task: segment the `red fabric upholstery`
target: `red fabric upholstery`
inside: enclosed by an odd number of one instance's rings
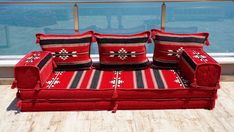
[[[92,41],[93,35],[93,31],[89,31],[82,34],[63,35],[49,34],[36,34],[37,40],[37,41],[40,45],[43,51],[50,51],[52,54],[56,63],[58,64],[58,68],[62,69],[67,68],[88,68],[92,65],[92,61],[90,57],[90,46]]]
[[[213,106],[211,105],[214,101],[214,100],[207,98],[195,98],[193,99],[178,99],[158,100],[134,100],[118,101],[116,102],[100,100],[92,101],[48,101],[35,102],[23,101],[18,103],[19,107],[22,111],[72,111],[83,110],[81,111],[88,110],[111,110],[114,112],[117,110],[131,110],[148,109],[146,110],[153,109],[191,109],[200,108],[213,109]]]
[[[118,96],[121,98],[141,98],[139,91],[143,94],[147,91],[148,97],[153,99],[155,94],[154,91],[157,90],[163,90],[176,89],[181,90],[186,89],[187,84],[185,82],[177,73],[175,70],[163,70],[147,68],[143,70],[127,71],[106,71],[95,69],[75,71],[61,71],[53,73],[47,80],[45,84],[41,88],[39,91],[21,91],[21,99],[38,98],[48,98],[46,99],[53,98],[112,98],[112,96]],[[120,93],[120,95],[114,95],[115,92]],[[133,96],[136,95],[137,97]]]
[[[195,89],[188,86],[187,82],[176,70],[170,69],[156,69],[149,68],[141,70],[121,71],[107,71],[95,69],[74,71],[58,71],[51,74],[42,87],[35,89],[20,89],[18,96],[19,97],[18,106],[22,111],[60,111],[67,110],[65,111],[78,110],[112,110],[112,112],[116,112],[116,110],[139,109],[174,109],[197,108],[202,108],[211,109],[214,107],[217,91],[217,89],[209,89],[197,88]]]
[[[44,102],[46,101],[40,102],[27,102],[21,101],[18,103],[18,107],[22,110],[21,111],[56,111],[72,111],[83,110],[81,111],[88,110],[111,110],[111,102],[109,101],[93,101],[87,102],[89,101],[77,102],[72,101],[68,102],[63,102],[59,101],[51,102]]]
[[[99,50],[101,68],[112,69],[140,69],[146,67],[148,64],[148,59],[146,56],[146,49],[145,45],[148,41],[150,36],[150,32],[144,32],[142,33],[130,35],[121,35],[107,34],[103,34],[95,33],[95,36],[98,44]]]
[[[188,80],[191,87],[211,87],[215,88],[219,87],[219,83],[221,71],[221,66],[211,57],[204,51],[200,49],[186,49],[182,54],[181,58],[179,62],[179,67],[181,71],[181,74]]]
[[[216,91],[207,89],[208,90],[198,89],[187,88],[185,89],[168,89],[162,90],[158,89],[152,90],[147,89],[143,90],[137,89],[135,90],[117,89],[117,97],[114,98],[114,89],[98,90],[88,90],[82,89],[84,90],[76,89],[72,90],[66,89],[43,89],[38,91],[32,90],[21,90],[20,95],[19,93],[19,98],[23,100],[32,99],[49,99],[47,100],[54,99],[83,99],[157,99],[178,98],[182,98],[210,97],[214,97],[214,92]]]
[[[182,97],[186,98],[195,97],[212,97],[213,93],[209,90],[191,89],[187,86],[186,80],[178,75],[177,71],[173,70],[162,70],[147,68],[149,69],[130,71],[105,71],[94,69],[89,70],[71,71],[56,72],[51,75],[41,89],[36,91],[32,90],[21,90],[20,95],[20,99],[24,100],[25,99],[92,99],[96,98],[103,99],[126,99],[131,98],[140,99],[169,98],[173,98]]]
[[[178,34],[166,32],[155,29],[154,29],[152,30],[151,31],[151,36],[154,41],[155,45],[153,60],[153,64],[156,66],[161,67],[176,67],[178,63],[180,56],[183,50],[186,49],[195,48],[202,49],[204,45],[208,45],[209,44],[208,39],[209,34],[208,33],[204,33],[184,34]]]
[[[91,60],[89,56],[90,44],[92,40],[92,32],[87,32],[83,34],[71,35],[48,35],[38,34],[37,36],[43,50],[51,51],[34,52],[27,54],[15,67],[15,80],[12,86],[18,88],[17,97],[19,100],[17,106],[23,111],[33,111],[90,110],[110,110],[115,113],[117,110],[138,109],[172,109],[201,108],[210,109],[214,108],[218,89],[221,69],[219,64],[202,50],[203,45],[207,43],[208,33],[190,34],[179,34],[167,33],[156,30],[152,30],[152,36],[155,42],[154,61],[155,64],[163,64],[159,66],[171,66],[171,64],[175,64],[180,67],[174,68],[157,68],[147,67],[148,62],[145,45],[149,39],[149,32],[131,35],[114,35],[100,34],[96,33],[95,36],[99,46],[101,69],[99,67],[88,69],[83,68],[91,65]],[[71,69],[76,68],[80,68],[73,70],[56,70],[56,66],[54,59],[60,66]],[[181,56],[178,63],[178,59],[174,56]],[[177,52],[181,46],[183,46],[182,50]],[[168,61],[163,60],[168,58]]]
[[[52,55],[48,52],[43,51],[41,51],[36,52],[32,52],[28,54],[23,58],[16,64],[14,69],[15,77],[14,85],[19,88],[25,89],[30,88],[39,88],[43,86],[47,80],[49,76],[53,73],[54,69],[56,66],[53,60]]]

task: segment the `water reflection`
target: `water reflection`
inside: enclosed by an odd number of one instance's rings
[[[39,50],[39,46],[35,45],[35,34],[38,32],[54,34],[70,34],[74,33],[73,12],[73,5],[67,4],[62,5],[0,5],[0,55],[15,54],[25,54],[32,50]],[[234,27],[232,26],[234,22],[234,2],[205,2],[199,3],[195,3],[167,3],[167,15],[166,30],[168,31],[180,33],[189,33],[205,31],[210,32],[211,36],[210,39],[212,46],[206,50],[210,52],[223,52],[230,51],[234,52],[234,48],[231,44],[234,40]],[[79,27],[81,32],[92,30],[102,33],[125,34],[131,34],[140,32],[154,28],[160,28],[160,21],[161,3],[138,3],[134,4],[83,4],[79,5]],[[153,45],[148,46],[148,52],[153,52]],[[92,53],[97,53],[96,48],[94,46]]]

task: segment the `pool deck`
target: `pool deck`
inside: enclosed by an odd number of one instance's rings
[[[217,101],[216,108],[212,111],[201,109],[179,110],[158,110],[124,111],[119,110],[117,113],[113,114],[109,111],[64,112],[19,112],[15,107],[15,97],[16,89],[12,90],[9,85],[0,85],[1,92],[0,97],[0,132],[10,132],[17,131],[21,132],[30,131],[42,132],[47,131],[66,131],[73,132],[71,131],[90,132],[118,131],[123,132],[134,131],[138,132],[165,131],[171,132],[178,131],[211,132],[218,131],[216,132],[233,131],[234,129],[234,81],[221,81],[221,88],[218,93],[219,97]]]

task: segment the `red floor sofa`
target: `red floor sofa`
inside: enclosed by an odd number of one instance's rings
[[[208,39],[208,33],[181,34],[170,33],[154,29],[152,30],[137,34],[129,35],[101,34],[90,31],[80,34],[66,35],[44,34],[36,34],[37,42],[41,47],[43,51],[35,51],[28,54],[15,65],[15,80],[12,85],[12,88],[18,88],[17,95],[18,100],[17,105],[21,111],[53,111],[98,110],[110,110],[115,113],[116,110],[157,109],[193,109],[197,108],[212,109],[214,108],[218,90],[221,68],[219,64],[203,50],[203,46],[209,44]],[[99,53],[99,62],[92,62],[90,55],[90,49],[93,42],[97,42]],[[146,55],[146,44],[150,44],[152,40],[155,45],[153,60],[149,61]]]

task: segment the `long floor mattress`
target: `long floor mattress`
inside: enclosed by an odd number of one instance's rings
[[[131,109],[174,109],[197,108],[213,109],[217,93],[217,89],[195,88],[189,87],[188,81],[183,78],[177,70],[171,69],[153,69],[149,68],[142,70],[116,71],[106,71],[95,69],[75,71],[57,71],[52,74],[40,89],[22,89],[18,91],[17,96],[19,98],[18,107],[23,111],[34,111],[79,110],[110,110],[115,111],[118,109],[124,110]]]

